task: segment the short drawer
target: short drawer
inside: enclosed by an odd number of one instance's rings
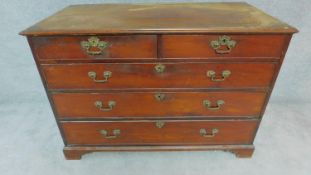
[[[46,60],[71,60],[75,59],[79,60],[106,59],[112,58],[115,59],[143,58],[156,58],[157,52],[156,36],[150,35],[129,35],[127,36],[68,36],[34,37],[32,38],[33,48],[34,52],[39,59]]]
[[[43,65],[42,67],[47,83],[49,89],[111,89],[156,88],[230,88],[269,87],[273,77],[276,65],[275,63],[158,63],[138,64],[120,63],[118,64],[114,63],[108,64],[73,64]]]
[[[286,35],[227,35],[163,35],[161,39],[161,50],[160,52],[163,58],[190,58],[227,57],[232,57],[233,60],[235,56],[236,57],[273,57],[277,58],[281,56],[283,47],[286,40]]]
[[[241,121],[208,121],[204,120],[182,121],[177,121],[169,120],[167,121],[131,121],[109,122],[62,122],[62,126],[66,140],[69,145],[180,145],[198,145],[221,144],[249,144],[252,142],[258,122],[253,120]]]
[[[155,118],[181,117],[185,118],[194,117],[225,117],[229,118],[236,117],[259,117],[266,95],[264,92],[116,92],[114,93],[54,93],[52,97],[58,117],[63,118],[115,118],[140,118],[144,117]]]

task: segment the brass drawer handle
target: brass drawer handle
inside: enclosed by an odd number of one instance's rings
[[[164,72],[165,68],[165,65],[161,64],[157,64],[157,66],[156,64],[154,68],[157,73],[161,73]]]
[[[107,43],[109,42],[102,41],[97,37],[96,37],[93,36],[88,38],[88,41],[81,41],[81,46],[85,51],[86,49],[86,53],[90,55],[99,55],[103,53],[105,48],[107,48],[109,44]]]
[[[88,72],[89,79],[90,78],[95,82],[99,83],[103,83],[107,82],[110,77],[112,76],[112,72],[108,71],[104,71],[103,74],[104,79],[100,80],[98,80],[96,79],[97,75],[96,72],[92,71]]]
[[[94,106],[95,104],[95,108],[96,107],[100,110],[106,112],[110,111],[116,106],[116,102],[114,101],[108,101],[108,107],[103,107],[103,103],[100,101],[95,101]]]
[[[112,135],[108,135],[108,131],[106,130],[100,130],[100,133],[107,139],[114,139],[119,137],[121,133],[120,129],[115,129],[112,131]]]
[[[216,78],[216,72],[212,70],[208,70],[210,71],[207,71],[207,76],[210,77],[211,81],[218,82],[219,82],[223,81],[231,75],[231,71],[230,70],[226,70],[222,71],[222,77],[220,78]]]
[[[222,100],[217,100],[216,104],[218,105],[216,106],[212,106],[212,103],[208,100],[203,100],[203,104],[207,109],[212,110],[218,110],[222,107],[221,106],[225,104],[226,103]]]
[[[199,131],[200,135],[203,137],[210,137],[208,138],[213,137],[215,137],[218,132],[219,134],[219,130],[217,128],[213,128],[209,134],[206,130],[207,129],[201,128]]]
[[[230,40],[232,39],[228,36],[227,36],[223,35],[225,36],[220,36],[218,40],[214,40],[210,42],[211,47],[215,50],[216,53],[221,54],[227,54],[231,52],[232,48],[234,48],[236,45],[236,41],[234,40]],[[225,49],[221,49],[222,46],[225,46]]]

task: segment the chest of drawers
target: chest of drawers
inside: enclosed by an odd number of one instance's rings
[[[28,40],[64,142],[64,154],[67,159],[80,159],[82,154],[99,151],[156,151],[199,150],[221,150],[233,152],[239,157],[250,157],[254,149],[253,142],[292,35],[296,29],[276,19],[245,3],[185,3],[181,4],[129,4],[79,5],[71,6],[21,32]]]

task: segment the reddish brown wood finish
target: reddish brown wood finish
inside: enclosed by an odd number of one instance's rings
[[[111,58],[116,59],[143,58],[148,58],[152,59],[157,57],[157,49],[156,47],[157,43],[156,36],[152,35],[126,35],[122,36],[97,36],[101,41],[105,41],[109,43],[109,46],[104,50],[103,54],[97,55],[92,55],[88,54],[81,46],[81,41],[87,41],[90,36],[76,36],[78,37],[69,36],[59,37],[61,36],[41,37],[34,37],[33,40],[34,45],[33,47],[35,52],[37,56],[40,60],[68,60],[73,59],[77,60],[94,59],[107,59]]]
[[[282,22],[245,3],[187,3],[183,4],[114,5],[91,5],[71,6],[20,33],[27,36],[38,68],[65,144],[64,153],[67,159],[80,159],[83,154],[98,151],[162,151],[185,150],[221,150],[233,152],[239,157],[250,157],[254,150],[253,141],[286,52],[291,36],[298,30]],[[103,55],[89,56],[79,43],[94,35],[111,44]],[[209,43],[224,35],[229,36],[238,43],[229,54],[216,54]],[[101,84],[92,82],[87,75],[89,69],[95,70],[99,77],[107,68],[114,73],[107,83]],[[233,74],[223,82],[211,82],[206,75],[207,69],[214,69],[219,76],[221,71],[229,69]],[[105,139],[97,132],[102,129],[112,130],[117,127],[121,130],[121,136],[113,141]],[[203,108],[202,100],[207,98],[214,103],[220,98],[226,103],[217,111],[211,111]],[[105,113],[94,106],[94,100],[102,100],[105,106],[108,100],[115,100],[117,104],[112,111]],[[220,131],[214,138],[204,138],[199,135],[199,129],[203,127],[209,131],[209,127],[217,127]],[[158,61],[166,66],[166,70],[160,74],[154,72],[154,66]],[[154,99],[155,90],[165,94],[166,98],[161,102]],[[157,128],[154,119],[166,122],[164,128]],[[252,120],[248,117],[258,117]]]
[[[184,34],[191,33],[227,33],[231,32],[238,33],[292,33],[297,32],[297,29],[266,14],[262,11],[244,2],[239,2],[227,3],[174,3],[154,4],[150,3],[144,4],[105,4],[73,5],[68,7],[20,33],[24,35],[63,35],[100,34],[116,34],[125,33],[129,34],[138,33],[179,33]]]
[[[59,117],[62,118],[113,118],[152,118],[181,117],[192,118],[190,117],[199,116],[237,117],[258,117],[265,99],[266,94],[262,92],[184,92],[172,93],[164,92],[165,97],[163,101],[159,101],[155,98],[156,92],[152,93],[134,93],[119,92],[115,93],[55,93],[52,97]],[[95,101],[102,101],[103,104],[107,109],[108,101],[116,101],[116,106],[110,111],[100,111],[94,104]],[[207,100],[211,101],[213,107],[217,106],[217,100],[222,100],[226,103],[221,106],[219,110],[208,110],[203,104],[203,100]]]
[[[220,151],[218,150],[224,151],[228,151],[234,153],[237,157],[242,158],[248,158],[252,156],[254,150],[254,146],[252,145],[195,145],[183,146],[179,145],[169,146],[158,146],[154,145],[152,146],[65,146],[63,150],[65,156],[67,160],[77,160],[81,159],[82,155],[93,152],[97,152],[118,151],[136,151],[134,152],[141,151]]]
[[[226,57],[273,57],[278,58],[281,56],[283,45],[286,39],[286,35],[226,35],[231,37],[231,39],[236,41],[236,46],[232,49],[230,53],[226,54],[219,54],[211,47],[210,42],[214,40],[218,40],[220,33],[215,35],[163,35],[161,39],[161,53],[162,57],[167,58],[191,58],[214,57],[219,57],[220,59]]]
[[[111,122],[63,122],[62,125],[68,145],[144,145],[198,145],[221,144],[251,144],[253,134],[257,125],[257,120],[233,121],[204,121],[200,120],[194,121],[177,121],[165,120],[165,125],[161,128],[156,127],[156,121],[133,121]],[[112,138],[108,139],[99,132],[102,130],[107,130],[110,135],[114,129],[120,129],[120,136],[116,138]],[[213,129],[217,129],[220,131],[213,137],[202,137],[199,132],[202,128],[209,132]]]
[[[42,65],[43,69],[48,85],[49,89],[101,89],[124,88],[249,88],[260,87],[262,88],[269,87],[274,73],[276,64],[274,63],[162,63],[165,67],[164,73],[157,73],[154,68],[158,64],[154,63],[145,64],[137,63],[130,64],[126,63],[111,64],[107,63],[105,64],[70,64]],[[102,83],[97,83],[87,76],[89,71],[93,71],[97,73],[96,79],[103,79],[103,71],[112,71],[112,77],[108,79],[108,82]],[[210,70],[215,71],[218,79],[221,78],[222,71],[227,70],[231,71],[231,75],[222,82],[213,82],[206,72]]]

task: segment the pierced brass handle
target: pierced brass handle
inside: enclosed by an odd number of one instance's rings
[[[216,104],[218,105],[216,106],[212,106],[212,103],[208,100],[203,100],[203,104],[207,109],[212,110],[218,110],[222,107],[221,106],[225,104],[226,103],[222,100],[217,100]]]
[[[236,41],[234,40],[230,40],[232,39],[228,36],[227,36],[223,35],[225,36],[220,36],[218,40],[214,40],[210,42],[211,47],[215,50],[216,53],[221,54],[227,54],[231,52],[232,48],[234,48],[236,45]],[[225,49],[221,49],[223,45],[224,47],[225,45]]]
[[[212,70],[208,70],[210,71],[207,71],[207,76],[211,78],[211,81],[217,82],[221,82],[223,81],[231,75],[231,71],[227,70],[222,71],[222,77],[220,78],[216,78],[216,72]]]
[[[215,137],[216,135],[219,131],[217,128],[213,128],[209,134],[206,130],[207,129],[201,128],[199,131],[200,135],[203,137]]]
[[[114,139],[119,137],[121,133],[120,129],[115,129],[112,131],[112,135],[108,135],[108,131],[106,130],[100,130],[100,133],[107,139]]]
[[[157,101],[163,101],[165,98],[165,94],[159,93],[157,93],[153,96],[155,97]]]
[[[157,73],[161,73],[164,72],[165,68],[165,65],[161,64],[157,64],[157,66],[156,64],[154,68]]]
[[[88,41],[81,41],[81,46],[85,51],[86,49],[86,53],[90,55],[99,55],[103,53],[105,48],[107,48],[109,44],[107,43],[109,42],[102,41],[97,37],[96,37],[93,36],[88,38]]]
[[[103,107],[103,103],[100,101],[95,101],[94,106],[95,104],[95,108],[96,107],[100,110],[106,112],[110,111],[116,106],[116,102],[114,101],[108,101],[108,107]]]
[[[100,80],[98,80],[96,79],[97,75],[96,72],[92,71],[88,72],[89,79],[90,78],[95,82],[99,83],[103,83],[107,82],[110,77],[112,76],[112,72],[108,71],[104,71],[103,74],[104,79]]]

